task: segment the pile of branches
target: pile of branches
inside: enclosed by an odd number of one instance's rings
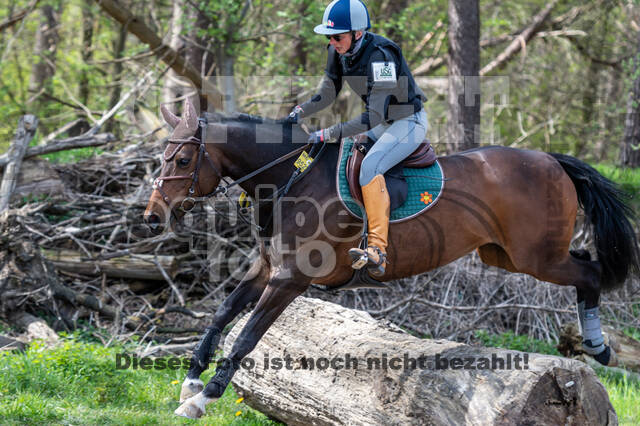
[[[144,340],[169,343],[194,341],[206,326],[220,301],[231,291],[248,268],[255,244],[248,225],[238,220],[235,207],[220,203],[200,205],[172,232],[154,236],[141,220],[151,191],[151,181],[159,174],[163,141],[155,143],[140,144],[75,163],[54,165],[66,189],[64,194],[25,204],[15,204],[1,222],[0,237],[4,242],[0,250],[8,255],[4,262],[7,277],[14,277],[12,286],[6,277],[0,283],[4,311],[0,308],[0,317],[16,326],[14,312],[25,312],[50,319],[49,324],[56,330],[70,330],[86,326],[99,337],[101,329],[107,329],[106,335],[128,338],[135,334]],[[16,242],[30,242],[19,254],[11,247]],[[10,259],[29,259],[26,264]]]
[[[6,251],[0,287],[0,316],[11,319],[11,312],[19,311],[50,319],[48,323],[56,330],[71,330],[86,326],[97,336],[106,340],[113,336],[124,340],[136,334],[143,342],[161,342],[164,349],[184,350],[193,346],[223,299],[233,290],[257,253],[250,226],[238,218],[238,206],[223,199],[200,205],[172,232],[154,236],[141,221],[151,190],[151,181],[159,174],[163,141],[141,144],[76,163],[54,166],[66,187],[64,195],[14,207],[2,223],[0,231],[1,250]],[[483,265],[475,252],[451,264],[428,273],[390,283],[391,291],[368,290],[326,293],[312,288],[307,294],[386,318],[418,335],[469,342],[474,340],[476,330],[483,329],[491,333],[510,331],[549,341],[556,341],[564,324],[575,321],[575,289],[540,282],[525,274],[513,274]],[[632,309],[640,303],[640,282],[632,281],[619,291],[603,295],[602,303],[605,322],[619,328],[640,326],[640,320]],[[19,279],[9,286],[6,276],[31,276],[30,280]],[[584,232],[576,239],[576,248],[591,239]],[[15,246],[16,242],[29,242],[28,246]],[[36,268],[28,265],[34,262],[45,266]]]

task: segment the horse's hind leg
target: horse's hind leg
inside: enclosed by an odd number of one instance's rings
[[[586,353],[590,355],[600,363],[604,365],[616,365],[615,353],[609,346],[604,344],[604,338],[602,334],[601,325],[598,313],[600,293],[600,285],[596,289],[593,286],[585,288],[576,286],[577,292],[577,303],[578,317],[583,340],[583,348]],[[570,251],[570,253],[573,257],[581,261],[590,263],[591,264],[595,263],[599,266],[599,262],[591,262],[591,257],[589,252],[585,250]]]
[[[539,260],[538,266],[527,271],[527,268],[520,268],[520,272],[524,272],[534,276],[538,279],[563,285],[572,285],[576,287],[577,293],[577,299],[578,317],[583,337],[583,350],[603,365],[615,365],[615,354],[608,345],[604,344],[598,310],[601,288],[600,284],[602,269],[599,262],[590,260],[590,254],[585,250],[578,251],[572,251],[562,260],[553,262],[548,259]]]
[[[258,300],[265,288],[269,278],[270,269],[265,259],[261,256],[252,266],[243,279],[233,291],[218,308],[215,314],[212,325],[206,328],[205,333],[194,350],[187,376],[182,385],[180,397],[180,402],[184,402],[188,398],[202,391],[205,386],[200,379],[202,372],[206,370],[219,343],[221,331],[250,303]]]

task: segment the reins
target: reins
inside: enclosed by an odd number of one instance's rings
[[[188,144],[198,145],[198,154],[196,166],[193,172],[187,175],[157,177],[153,182],[152,187],[160,193],[165,203],[171,208],[171,199],[162,188],[162,183],[166,181],[191,179],[191,185],[189,189],[189,194],[181,203],[179,208],[185,212],[191,211],[195,206],[197,201],[194,197],[196,187],[199,181],[199,174],[202,164],[202,159],[206,158],[208,164],[214,172],[225,185],[218,185],[211,193],[199,195],[198,200],[206,199],[221,194],[228,198],[228,190],[280,164],[305,151],[310,144],[305,145],[286,154],[272,161],[244,176],[234,181],[230,182],[224,177],[211,158],[206,149],[206,131],[208,124],[206,117],[200,117],[198,123],[201,133],[200,139],[194,136],[186,139],[168,139],[169,143],[179,144],[170,152],[165,152],[162,159],[166,162],[171,161],[184,146]],[[293,184],[305,176],[316,162],[314,159],[303,172],[297,168],[285,185],[279,188],[271,199],[266,201],[278,200],[287,194]],[[254,225],[241,214],[239,215],[247,224]],[[315,144],[310,151],[310,155],[315,155]],[[317,153],[318,157],[324,150],[324,144]],[[304,132],[309,133],[307,129],[303,127]],[[265,229],[256,225],[259,230]]]

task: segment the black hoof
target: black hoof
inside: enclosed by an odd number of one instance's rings
[[[592,357],[599,363],[605,366],[617,366],[617,357],[614,351],[607,345],[603,351],[599,354]]]

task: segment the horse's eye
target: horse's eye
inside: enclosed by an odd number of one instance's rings
[[[178,159],[178,165],[181,167],[185,167],[189,165],[190,159],[188,158],[182,158]]]

